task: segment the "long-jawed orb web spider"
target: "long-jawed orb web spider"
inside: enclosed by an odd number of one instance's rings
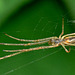
[[[50,37],[41,39],[33,40],[28,40],[16,38],[5,33],[5,35],[13,39],[20,41],[30,42],[31,43],[23,44],[19,44],[5,43],[0,43],[0,45],[7,45],[20,46],[28,46],[35,45],[48,43],[50,45],[48,46],[43,46],[26,49],[18,50],[4,50],[2,51],[9,52],[17,52],[15,53],[1,57],[0,56],[0,60],[3,59],[14,56],[21,53],[35,50],[46,49],[60,46],[60,45],[64,48],[67,53],[71,52],[70,51],[70,48],[68,51],[65,46],[75,46],[75,33],[67,34],[63,36],[62,36],[64,33],[64,18],[62,18],[62,32],[59,36],[59,37],[54,36],[56,37]]]

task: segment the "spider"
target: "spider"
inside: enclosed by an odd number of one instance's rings
[[[70,51],[70,48],[68,51],[65,46],[75,46],[75,33],[67,34],[63,36],[62,36],[64,33],[64,18],[62,18],[62,32],[59,36],[59,37],[54,36],[56,37],[50,37],[41,39],[33,40],[29,40],[16,38],[5,33],[5,35],[11,38],[16,40],[21,41],[30,42],[26,44],[19,44],[5,43],[0,43],[0,45],[7,45],[20,46],[26,46],[35,45],[47,43],[50,45],[48,46],[43,46],[26,49],[18,50],[4,50],[2,51],[9,52],[17,52],[15,53],[1,57],[0,56],[0,60],[3,59],[14,56],[21,53],[35,50],[46,49],[60,46],[60,45],[64,48],[67,53],[71,52]]]

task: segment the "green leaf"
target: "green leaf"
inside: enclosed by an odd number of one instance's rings
[[[1,20],[0,31],[0,43],[24,43],[26,42],[21,42],[10,38],[4,35],[3,32],[7,33],[8,34],[17,38],[24,39],[30,39],[28,40],[35,39],[39,39],[56,36],[59,37],[60,33],[61,35],[62,27],[62,18],[64,15],[65,25],[65,31],[64,35],[67,34],[74,33],[75,31],[75,30],[72,23],[68,21],[72,19],[72,17],[68,12],[67,7],[63,4],[65,3],[54,1],[44,1],[46,0],[40,1],[29,1],[25,3],[26,2],[20,2],[16,0],[17,1],[13,0],[11,2],[10,0],[10,5],[5,7],[2,1],[1,4],[0,11],[1,11],[0,15],[2,16]],[[36,51],[25,52],[15,56],[1,60],[0,61],[0,75],[74,75],[75,73],[75,53],[74,49],[75,47],[71,47],[71,52],[69,54],[65,52],[65,50],[61,47],[63,46],[59,46],[59,47],[47,49],[44,49]],[[0,45],[0,57],[2,57],[13,53],[7,52],[2,51],[4,50],[15,50],[31,48],[40,46],[41,45],[22,47],[24,46],[6,46]],[[8,10],[8,14],[5,14],[4,16],[5,10],[7,12]],[[48,44],[42,45],[46,46],[45,45],[49,46]],[[23,1],[25,0],[21,0],[19,1]],[[9,4],[7,1],[7,5]],[[6,3],[4,0],[3,1]],[[18,4],[19,6],[16,5]],[[4,6],[4,9],[1,8],[3,8]],[[68,46],[67,49],[69,48]],[[9,7],[11,8],[8,8]],[[10,14],[12,15],[9,15]]]

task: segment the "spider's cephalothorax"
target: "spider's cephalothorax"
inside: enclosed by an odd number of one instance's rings
[[[50,39],[48,43],[50,45],[58,45],[56,44],[60,45],[60,44],[63,40],[58,38],[56,39]]]

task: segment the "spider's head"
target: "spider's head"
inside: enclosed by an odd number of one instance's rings
[[[50,39],[48,43],[49,45],[53,45],[60,44],[61,41],[62,43],[62,40],[58,38],[54,39]]]

